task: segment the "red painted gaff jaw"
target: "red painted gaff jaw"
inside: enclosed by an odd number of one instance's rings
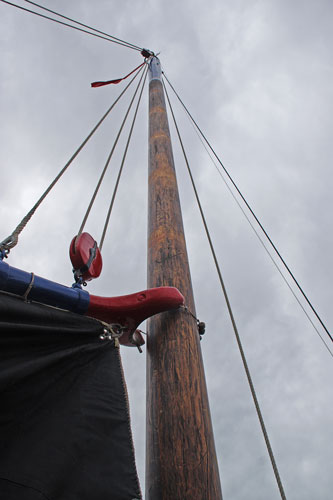
[[[116,297],[101,297],[90,295],[90,301],[88,309],[85,314],[103,321],[110,324],[118,324],[127,328],[119,339],[121,344],[129,346],[137,345],[131,341],[134,333],[138,326],[147,318],[159,313],[173,309],[175,309],[184,304],[184,298],[177,288],[171,287],[160,287],[142,291],[128,295]]]

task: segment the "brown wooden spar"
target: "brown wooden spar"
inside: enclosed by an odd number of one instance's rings
[[[147,341],[147,433],[146,456],[146,500],[218,500],[222,497],[209,406],[197,324],[193,316],[183,309],[160,314],[149,319]],[[148,287],[175,286],[184,295],[186,306],[195,316],[195,309],[179,198],[161,76],[160,63],[157,57],[152,57],[150,64],[149,107],[149,201],[148,242]]]

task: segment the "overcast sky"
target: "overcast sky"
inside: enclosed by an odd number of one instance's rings
[[[333,3],[328,0],[235,0],[179,1],[43,0],[43,5],[128,41],[160,53],[163,69],[200,125],[330,330],[333,324],[332,257],[332,92]],[[174,106],[222,270],[288,500],[328,500],[333,497],[332,396],[333,359],[280,276],[236,204],[175,99]],[[143,61],[140,53],[63,27],[0,3],[2,71],[0,83],[1,239],[8,236],[119,93],[125,84],[91,90],[89,82],[121,77]],[[278,500],[279,495],[219,285],[183,161],[175,139],[174,150],[198,317],[208,325],[202,344],[224,500]],[[24,231],[7,263],[65,284],[73,283],[67,247],[77,232],[97,178],[105,162],[126,107],[126,98],[67,172]],[[147,93],[146,89],[103,251],[104,265],[102,277],[87,287],[91,293],[110,296],[129,293],[146,288]],[[122,354],[129,391],[138,470],[144,490],[145,397],[145,354],[123,347]],[[122,152],[117,154],[86,230],[99,239]],[[307,307],[303,304],[326,341],[327,337]],[[20,5],[31,8],[25,1],[17,0]]]

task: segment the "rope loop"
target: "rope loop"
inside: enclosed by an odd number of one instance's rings
[[[5,252],[7,254],[9,253],[11,249],[15,247],[18,241],[18,235],[15,230],[11,235],[4,239],[0,244],[0,250]]]

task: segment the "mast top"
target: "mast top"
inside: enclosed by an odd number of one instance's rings
[[[154,56],[150,59],[149,66],[149,79],[150,81],[155,80],[160,80],[160,82],[162,78],[162,74],[160,61],[158,57]]]

